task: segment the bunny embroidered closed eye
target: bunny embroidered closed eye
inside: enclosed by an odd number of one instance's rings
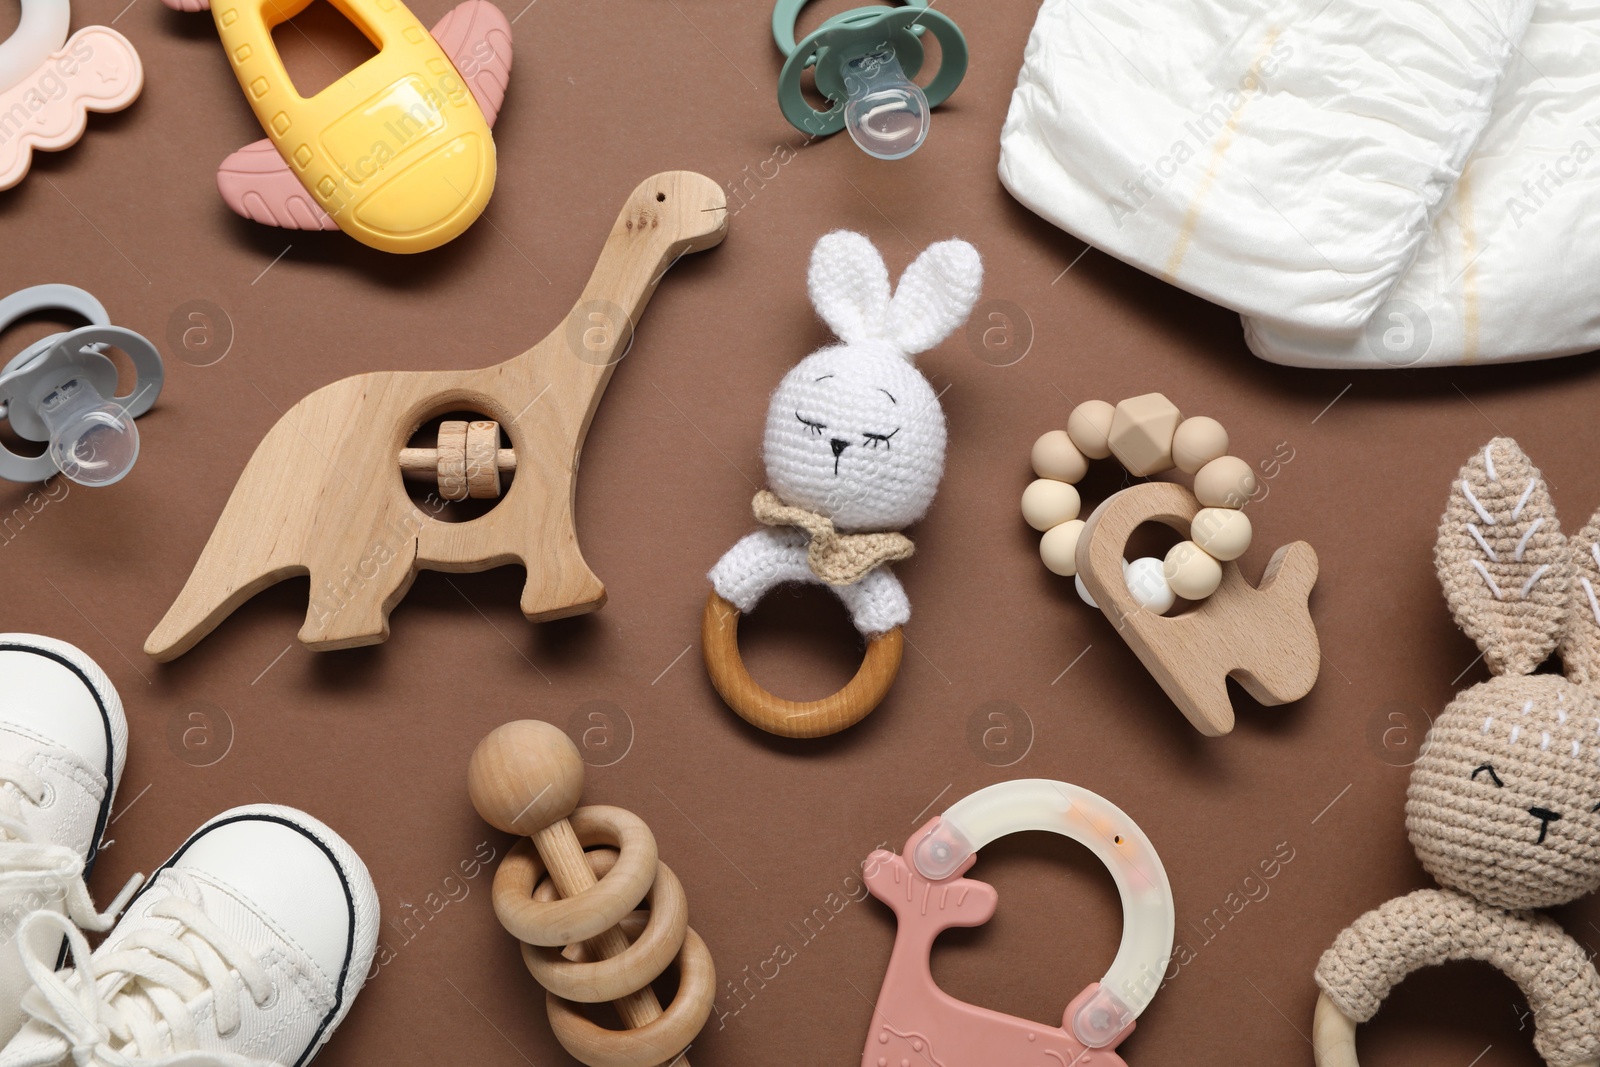
[[[832,733],[850,726],[878,705],[894,678],[901,652],[900,628],[910,617],[909,599],[887,564],[910,557],[914,546],[899,530],[919,520],[931,504],[943,472],[947,433],[939,397],[911,359],[938,344],[964,323],[979,295],[983,270],[976,249],[962,240],[939,241],[916,258],[891,294],[887,267],[869,239],[841,230],[818,240],[808,274],[810,296],[819,314],[842,341],[808,355],[785,375],[769,403],[762,451],[770,488],[756,493],[752,512],[766,527],[741,539],[714,567],[702,628],[706,668],[723,699],[749,722],[784,736],[809,737]],[[775,697],[753,682],[737,656],[737,620],[772,588],[786,582],[818,582],[829,586],[845,604],[857,629],[869,641],[866,660],[846,689],[819,701],[799,703]]]

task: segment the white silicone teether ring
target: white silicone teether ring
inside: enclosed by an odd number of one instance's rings
[[[0,44],[0,93],[21,83],[37,70],[50,54],[60,49],[67,39],[70,22],[70,0],[22,0],[21,20],[12,36]]]
[[[1047,779],[1024,779],[987,786],[949,807],[912,852],[912,862],[923,876],[935,881],[949,877],[976,851],[1000,837],[1030,829],[1059,833],[1088,847],[1110,871],[1118,888],[1123,911],[1122,940],[1113,963],[1100,982],[1100,993],[1078,1011],[1071,1024],[1076,1037],[1089,1047],[1104,1047],[1146,1008],[1163,981],[1175,936],[1175,911],[1168,878],[1151,842],[1129,816],[1105,798],[1075,785]]]

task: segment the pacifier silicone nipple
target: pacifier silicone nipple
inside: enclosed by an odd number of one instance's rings
[[[845,127],[852,139],[862,150],[879,159],[891,160],[904,158],[921,146],[928,134],[931,123],[931,109],[925,92],[906,75],[893,50],[889,49],[856,58],[845,63],[843,76],[848,95],[844,110]]]
[[[61,472],[72,481],[90,487],[110,485],[122,479],[134,465],[139,453],[139,436],[134,420],[123,407],[103,397],[91,382],[76,376],[43,396],[38,411],[49,431],[48,452]]]

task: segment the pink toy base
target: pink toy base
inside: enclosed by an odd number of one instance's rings
[[[143,85],[142,63],[130,42],[118,32],[106,27],[93,26],[80,29],[57,51],[49,55],[27,79],[0,94],[0,191],[16,185],[28,173],[33,151],[59,151],[77,142],[85,131],[89,112],[115,112],[128,106],[138,97]]]
[[[220,193],[230,208],[243,217],[280,228],[308,230],[338,230],[338,224],[322,210],[269,140],[261,139],[231,154],[219,167],[217,178]],[[511,28],[502,11],[489,0],[466,0],[447,14],[431,32],[453,63],[492,128],[504,100],[512,64]],[[199,3],[202,10],[207,0],[166,0],[169,5]]]
[[[1070,1031],[1070,1020],[1100,987],[1092,983],[1067,1006],[1059,1029],[968,1004],[949,996],[936,985],[930,970],[930,952],[938,934],[952,927],[979,927],[993,916],[999,896],[990,884],[962,877],[976,860],[972,856],[949,878],[936,882],[924,878],[905,857],[877,849],[864,864],[864,877],[870,892],[895,912],[898,926],[891,958],[876,1004],[860,1067],[1127,1067],[1114,1050],[1135,1027],[1131,1021],[1106,1048],[1087,1049]],[[908,857],[932,822],[912,835],[904,850]]]

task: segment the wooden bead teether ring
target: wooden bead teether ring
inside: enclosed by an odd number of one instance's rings
[[[583,762],[571,740],[556,727],[532,719],[497,727],[474,750],[468,773],[468,792],[481,817],[503,831],[530,836],[509,852],[496,873],[492,893],[496,915],[507,930],[524,942],[522,956],[530,972],[547,990],[547,1011],[556,1037],[570,1054],[591,1067],[652,1067],[668,1063],[689,1065],[682,1053],[708,1020],[715,994],[715,969],[708,948],[687,924],[687,902],[680,882],[658,859],[655,840],[641,819],[621,809],[607,806],[576,807],[582,788]],[[610,1000],[630,1030],[608,1030],[588,1020],[574,1002],[597,1003]],[[650,984],[675,960],[680,971],[678,993],[664,1013]],[[651,907],[642,925],[635,918],[637,907],[647,901]],[[607,846],[587,853],[586,846]]]
[[[737,636],[740,611],[713,590],[708,596],[702,622],[703,657],[708,674],[720,697],[746,721],[765,731],[790,738],[814,738],[836,733],[856,724],[879,705],[895,681],[903,652],[903,636],[899,627],[869,639],[864,660],[849,683],[834,694],[808,702],[793,701],[772,694],[753,679],[742,661]]]
[[[1297,541],[1279,548],[1269,561],[1259,586],[1252,586],[1233,561],[1226,565],[1221,583],[1213,595],[1180,616],[1162,616],[1143,609],[1127,588],[1121,564],[1126,544],[1135,529],[1146,522],[1159,522],[1181,532],[1189,527],[1201,504],[1186,488],[1169,482],[1151,482],[1130,487],[1110,496],[1088,519],[1076,549],[1079,575],[1104,614],[1181,711],[1202,734],[1216,737],[1230,732],[1236,719],[1225,681],[1232,676],[1258,702],[1271,706],[1298,700],[1312,689],[1320,669],[1320,647],[1307,602],[1318,575],[1318,556],[1309,544]]]

